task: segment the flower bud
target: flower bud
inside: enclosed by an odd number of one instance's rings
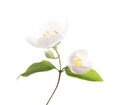
[[[47,58],[56,59],[56,58],[51,50],[47,50],[49,51],[45,51],[45,55]]]

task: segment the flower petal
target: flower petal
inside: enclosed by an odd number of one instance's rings
[[[92,69],[92,62],[91,61],[87,59],[88,60],[83,61],[83,66],[87,67],[91,69]]]
[[[41,36],[46,33],[46,31],[50,34],[47,36],[58,34],[62,36],[64,35],[64,32],[61,26],[57,23],[53,21],[49,21],[49,22],[45,24],[41,30],[40,36],[41,34]]]
[[[39,47],[37,43],[37,38],[29,37],[27,37],[26,40],[28,43],[36,47]]]
[[[71,71],[76,74],[84,74],[88,72],[90,69],[91,71],[91,67],[83,66],[77,67],[79,66],[70,65]]]
[[[87,59],[88,58],[88,54],[85,50],[81,49],[79,51],[78,49],[75,53],[75,56],[78,56],[82,59]]]
[[[88,58],[88,54],[85,50],[81,49],[79,50],[78,50],[72,53],[69,59],[70,63],[72,63],[76,56],[77,57],[78,57],[82,59],[83,60],[87,59]]]
[[[52,36],[44,38],[42,38],[38,39],[37,44],[40,48],[49,48],[54,46],[61,41],[63,37],[59,36],[61,35],[57,35],[53,37],[54,36]]]

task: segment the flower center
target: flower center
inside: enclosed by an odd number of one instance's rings
[[[45,33],[43,33],[42,37],[46,37],[46,36],[50,35],[50,31],[48,30],[46,30]],[[54,35],[58,35],[59,31],[58,33],[58,30],[54,29],[53,31]]]
[[[76,57],[73,62],[73,65],[78,66],[82,66],[83,64],[82,60],[80,58]]]

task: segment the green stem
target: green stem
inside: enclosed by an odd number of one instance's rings
[[[46,104],[47,105],[48,105],[53,96],[57,89],[60,81],[61,75],[61,73],[63,72],[59,71],[59,75],[58,79],[57,84],[52,94]]]
[[[58,58],[59,62],[59,66],[61,68],[58,70],[62,71],[61,60],[60,55],[57,49],[57,46],[55,46],[52,48],[56,51]]]
[[[59,67],[61,68],[58,69],[59,75],[57,83],[55,88],[53,92],[52,93],[52,94],[48,100],[46,104],[47,105],[48,105],[53,96],[57,89],[61,78],[62,68],[61,64],[61,60],[60,55],[57,49],[57,46],[54,46],[53,48],[56,52],[58,57],[59,63]]]

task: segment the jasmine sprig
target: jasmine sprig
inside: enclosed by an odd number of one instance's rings
[[[25,72],[20,75],[20,76],[27,77],[35,73],[49,71],[53,70],[57,70],[59,75],[58,76],[58,80],[54,89],[46,104],[47,105],[49,104],[51,100],[59,85],[61,77],[61,75],[65,70],[65,73],[69,76],[80,79],[85,79],[83,80],[91,81],[102,82],[103,80],[99,74],[92,68],[92,64],[90,60],[88,59],[88,55],[86,51],[80,49],[72,53],[69,58],[69,64],[64,67],[62,67],[62,61],[60,57],[60,53],[58,51],[58,44],[64,37],[65,33],[62,28],[58,23],[54,22],[48,22],[48,23],[44,25],[43,29],[42,29],[39,37],[37,38],[33,38],[31,37],[27,38],[27,42],[34,46],[40,48],[44,48],[49,50],[47,51],[45,51],[45,56],[50,59],[57,59],[59,64],[59,67],[57,67],[51,63],[51,62],[47,60],[43,60],[40,62],[36,62],[30,65]],[[57,58],[54,54],[50,49],[51,48],[56,52]]]

